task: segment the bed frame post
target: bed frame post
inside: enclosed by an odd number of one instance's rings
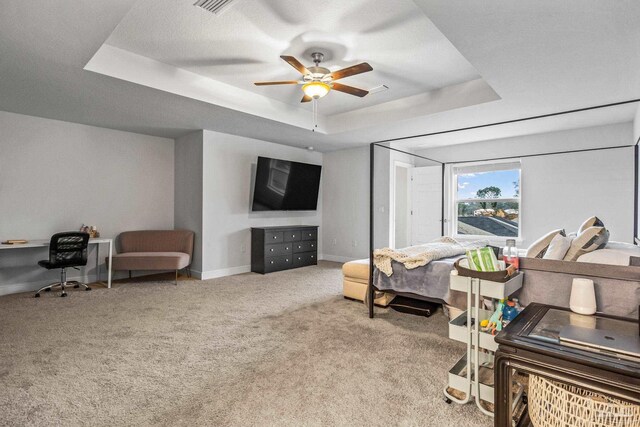
[[[638,207],[639,201],[638,197],[639,185],[639,149],[640,137],[634,147],[634,191],[634,234],[632,242],[635,243],[635,239],[640,238],[638,234],[638,225],[639,205]]]
[[[368,298],[366,299],[368,307],[369,318],[374,318],[374,300],[373,277],[373,262],[374,240],[374,151],[375,143],[370,143],[370,202],[369,225],[369,283],[367,289]]]
[[[442,170],[441,181],[441,237],[445,237],[445,169],[446,163],[442,163],[441,166]]]

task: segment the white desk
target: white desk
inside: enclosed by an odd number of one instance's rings
[[[111,289],[112,271],[111,273],[113,239],[107,238],[90,238],[88,243],[91,245],[96,244],[96,259],[97,279],[98,283],[100,281],[101,271],[99,259],[99,250],[100,244],[107,243],[109,244],[108,255],[107,280],[107,287]],[[18,249],[25,248],[33,248],[48,247],[50,243],[50,239],[34,239],[27,242],[29,243],[19,244],[0,244],[0,250]]]

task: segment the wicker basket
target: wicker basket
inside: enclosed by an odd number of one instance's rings
[[[534,427],[640,427],[640,405],[635,405],[573,386],[561,384],[535,375],[530,375],[529,384],[529,414]]]

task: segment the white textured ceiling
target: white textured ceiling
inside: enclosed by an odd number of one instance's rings
[[[107,44],[193,72],[247,91],[311,111],[311,104],[300,104],[302,94],[300,86],[254,86],[253,81],[300,80],[300,74],[279,57],[284,54],[295,56],[305,65],[312,66],[311,53],[317,51],[326,55],[322,65],[333,71],[362,62],[371,63],[374,71],[346,78],[340,82],[369,90],[384,83],[390,89],[361,98],[334,91],[320,101],[320,113],[328,116],[383,103],[480,78],[477,72],[411,0],[324,0],[319,7],[297,0],[236,0],[218,16],[194,6],[192,0],[139,0],[108,39]]]
[[[0,110],[174,138],[196,129],[208,129],[302,147],[312,145],[323,151],[360,145],[379,140],[440,131],[608,103],[640,97],[640,2],[629,0],[490,0],[482,1],[456,0],[414,0],[417,6],[502,98],[497,101],[436,112],[424,110],[415,116],[391,122],[377,123],[325,135],[273,120],[87,71],[82,69],[123,20],[136,2],[132,0],[111,0],[107,2],[80,2],[73,0],[6,0],[0,8]],[[594,118],[592,114],[579,114],[570,120],[554,120],[553,129],[632,120],[631,108],[621,108]],[[459,138],[449,138],[445,143],[456,143],[501,136],[500,131],[488,132],[470,132]],[[276,10],[277,14],[288,20],[287,10]],[[527,133],[536,132],[535,125],[527,124]],[[244,56],[240,45],[233,54]],[[421,139],[420,146],[429,146],[429,140]],[[251,2],[268,0],[241,0]]]

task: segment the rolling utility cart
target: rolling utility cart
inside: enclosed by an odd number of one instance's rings
[[[467,351],[448,373],[448,387],[444,388],[445,402],[450,403],[466,404],[474,400],[479,409],[485,414],[493,417],[493,412],[488,410],[481,404],[481,400],[494,405],[494,375],[493,371],[494,353],[499,347],[491,333],[480,331],[480,321],[491,317],[493,312],[483,308],[484,298],[490,298],[494,300],[506,299],[522,287],[523,273],[519,273],[503,283],[476,278],[461,276],[455,270],[450,277],[450,289],[467,293],[467,310],[449,322],[449,338],[467,344]],[[459,399],[448,392],[449,387],[466,394],[464,399]],[[520,387],[512,401],[519,402],[524,388]]]

